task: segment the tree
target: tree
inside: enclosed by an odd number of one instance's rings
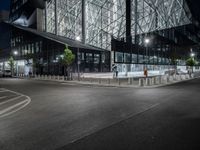
[[[75,56],[72,52],[68,47],[66,44],[66,49],[65,47],[63,55],[61,55],[62,57],[61,58],[61,62],[64,68],[64,75],[66,78],[66,72],[67,74],[67,80],[69,80],[69,76],[70,68],[71,64],[74,62],[75,58]]]
[[[8,61],[8,64],[11,70],[11,75],[13,75],[14,71],[14,64],[15,66],[14,61],[14,59],[11,55]]]
[[[192,73],[193,71],[193,66],[194,66],[198,63],[194,60],[195,59],[191,57],[186,60],[186,65],[191,67],[192,69]]]

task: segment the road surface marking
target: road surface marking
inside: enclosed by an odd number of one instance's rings
[[[4,96],[0,97],[0,99],[3,99],[7,97],[8,96]]]
[[[9,90],[4,90],[0,91],[2,93],[3,92],[7,92]]]
[[[7,100],[3,102],[0,102],[0,106],[7,103],[14,101],[24,96],[22,95],[15,97]]]
[[[29,102],[26,100],[24,100],[11,106],[7,108],[2,110],[1,112],[0,110],[0,115],[4,114],[4,113],[13,109],[16,107],[20,106],[21,105],[26,102]]]
[[[5,100],[5,101],[0,103],[0,106],[6,104],[10,102],[14,102],[15,101],[18,103],[15,103],[6,107],[7,108],[5,108],[1,110],[0,108],[0,118],[2,118],[8,116],[17,112],[18,111],[19,111],[25,107],[31,102],[31,98],[30,97],[20,93],[13,91],[5,89],[0,89],[0,90],[4,90],[5,91],[0,91],[1,92],[7,92],[16,94],[16,97],[9,99]],[[21,98],[24,97],[24,99],[23,99],[18,102],[17,101],[18,100]]]

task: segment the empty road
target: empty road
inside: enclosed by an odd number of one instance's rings
[[[7,105],[0,107],[0,150],[134,150],[187,150],[200,149],[200,79],[188,81],[164,87],[144,89],[142,88],[122,88],[106,87],[84,86],[45,81],[40,81],[17,79],[0,79],[0,105]],[[21,97],[15,101],[11,99]]]

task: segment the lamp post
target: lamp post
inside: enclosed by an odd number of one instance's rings
[[[189,55],[194,59],[195,54],[193,52]]]
[[[80,81],[80,66],[79,53],[79,45],[77,48],[77,65],[78,77],[78,81]],[[79,36],[75,38],[77,39],[76,40],[80,42],[81,38]]]
[[[16,74],[18,77],[18,61],[16,59]],[[18,51],[15,50],[13,53],[14,56],[17,56],[18,55]]]
[[[145,38],[144,42],[145,42],[146,47],[145,50],[146,48],[146,53],[145,64],[145,68],[144,73],[147,78],[148,73],[147,72],[147,64],[148,58],[147,60],[148,54],[147,50],[148,52],[148,44],[150,43],[150,39],[149,38]]]
[[[190,55],[194,64],[192,66],[192,73],[193,73],[195,62],[194,56],[195,58],[195,54],[192,50],[190,54]]]

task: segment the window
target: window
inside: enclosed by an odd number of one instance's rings
[[[36,53],[40,52],[39,51],[39,44],[40,43],[36,42]]]
[[[128,53],[124,53],[124,62],[127,63],[131,63],[131,55]]]
[[[123,53],[121,52],[115,52],[115,62],[119,62],[122,63],[123,61]]]
[[[99,64],[100,60],[100,55],[98,54],[94,54],[94,62],[95,64]]]
[[[145,61],[143,57],[143,55],[138,55],[139,63],[145,63]]]
[[[90,63],[94,60],[93,59],[92,53],[86,53],[86,63]]]
[[[136,54],[132,54],[132,63],[137,63],[137,55]]]

